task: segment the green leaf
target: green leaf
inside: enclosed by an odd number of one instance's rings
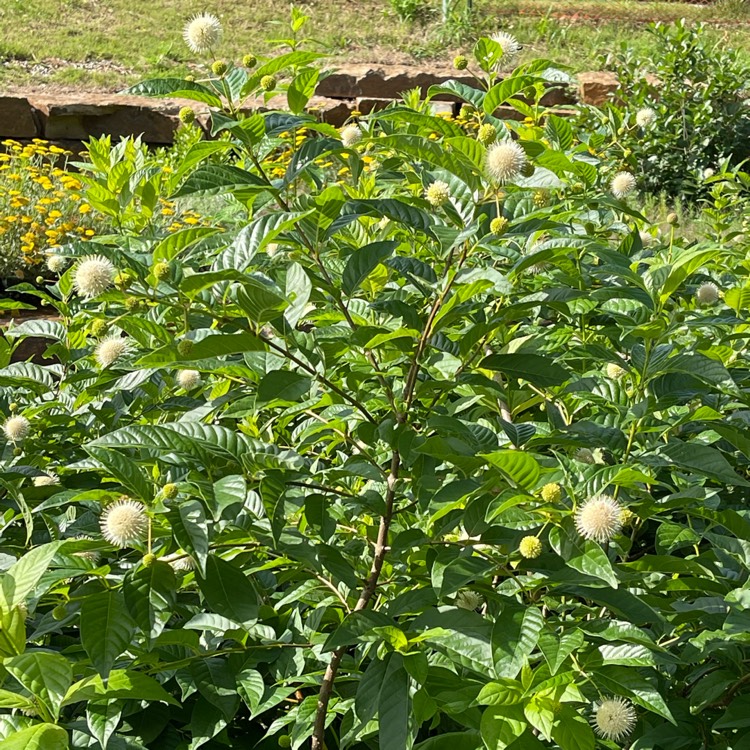
[[[345,294],[351,295],[377,266],[392,255],[398,245],[396,241],[382,241],[372,243],[356,250],[350,255],[343,273],[342,287]]]
[[[493,466],[497,467],[517,485],[531,491],[537,484],[541,470],[539,464],[535,458],[529,454],[518,450],[504,450],[486,454],[479,454]]]
[[[154,678],[139,672],[127,670],[112,670],[105,685],[100,675],[96,675],[84,678],[70,687],[65,697],[63,705],[84,701],[95,701],[119,699],[130,699],[165,702],[176,706],[180,705]]]
[[[410,736],[411,701],[409,691],[410,680],[407,672],[403,665],[403,657],[399,654],[393,654],[388,664],[381,688],[378,703],[379,725],[379,740],[383,747],[392,750],[406,750],[411,745]]]
[[[154,263],[161,261],[171,261],[187,248],[201,240],[221,232],[221,230],[213,227],[191,227],[173,233],[157,244],[153,251],[152,257]]]
[[[595,750],[596,740],[592,729],[588,722],[569,707],[564,705],[558,720],[552,731],[552,737],[562,750]]]
[[[170,197],[177,198],[192,195],[216,195],[227,192],[243,189],[252,189],[257,190],[266,189],[270,186],[265,180],[244,169],[230,165],[210,164],[198,168],[189,176],[178,190]]]
[[[619,666],[607,666],[595,670],[595,681],[602,689],[607,690],[617,695],[623,695],[630,698],[634,702],[666,719],[676,725],[675,720],[663,697],[651,683],[639,674],[638,670]]]
[[[207,560],[205,577],[198,576],[198,582],[208,607],[215,612],[247,626],[252,625],[258,618],[258,598],[254,587],[249,578],[233,565],[214,555],[210,555]]]
[[[68,733],[64,728],[48,723],[34,724],[34,725],[13,733],[5,739],[0,742],[0,749],[5,750],[68,750],[69,746]]]
[[[510,705],[522,702],[525,691],[521,683],[515,680],[506,678],[503,678],[486,683],[482,688],[476,701],[482,705]]]
[[[536,80],[530,76],[512,76],[493,86],[486,94],[482,105],[485,112],[490,115],[494,114],[499,107],[517,94],[529,88]]]
[[[95,459],[114,477],[135,496],[150,502],[153,498],[153,487],[146,474],[134,461],[123,454],[113,450],[109,450],[88,444],[86,451]]]
[[[295,114],[299,114],[303,112],[309,100],[314,93],[320,75],[319,70],[312,68],[303,68],[295,77],[289,86],[287,93],[287,97],[290,110]]]
[[[275,370],[266,374],[259,383],[257,394],[258,402],[280,401],[293,403],[309,392],[312,382],[311,378],[295,371],[283,370]]]
[[[87,724],[92,733],[99,743],[102,750],[106,750],[109,740],[116,730],[122,714],[123,704],[118,701],[101,701],[103,702],[92,701],[87,704],[86,709],[86,714]]]
[[[57,721],[59,717],[62,702],[72,682],[72,667],[66,658],[57,653],[46,651],[29,651],[23,654],[4,659],[2,664],[8,672],[46,708],[52,720]]]
[[[492,643],[495,674],[497,678],[515,678],[536,646],[544,621],[540,610],[533,605],[525,609],[520,610],[510,607],[506,607],[496,620],[492,634]]]
[[[527,728],[527,724],[522,707],[518,705],[497,705],[488,707],[482,714],[481,723],[481,735],[487,750],[503,750],[523,734]]]
[[[155,637],[160,633],[170,616],[175,599],[177,583],[174,571],[168,563],[157,561],[147,566],[141,566],[126,576],[122,586],[127,608],[137,625],[147,637]]]
[[[106,679],[116,660],[129,646],[136,626],[128,613],[121,592],[106,591],[90,595],[85,598],[81,607],[80,622],[80,635],[82,644],[92,663],[102,677]]]
[[[181,503],[179,507],[170,513],[170,520],[174,536],[179,545],[185,550],[191,553],[196,562],[199,571],[204,576],[209,547],[206,518],[202,504],[196,500],[190,500]]]
[[[159,78],[141,82],[127,89],[123,93],[139,96],[147,96],[163,98],[168,97],[195,100],[218,108],[222,106],[221,99],[207,87],[199,83],[176,78]]]
[[[576,629],[568,632],[562,633],[559,637],[551,633],[544,633],[539,637],[538,646],[548,664],[551,674],[554,676],[570,655],[580,649],[584,643],[584,633],[580,630]]]
[[[24,602],[27,597],[38,584],[63,542],[58,541],[41,545],[28,552],[11,566],[2,577],[0,611],[8,612]]]
[[[498,354],[490,355],[480,362],[479,368],[501,372],[510,378],[526,381],[539,387],[547,387],[560,385],[570,379],[570,373],[564,368],[547,357],[535,354],[525,353],[517,353],[513,354]]]

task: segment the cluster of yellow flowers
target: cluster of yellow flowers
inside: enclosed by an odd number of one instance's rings
[[[42,263],[47,253],[66,242],[89,239],[97,233],[91,207],[83,198],[82,185],[78,178],[64,169],[67,159],[72,153],[36,138],[32,143],[24,145],[12,140],[1,141],[6,150],[0,156],[0,271],[22,276],[26,268]]]
[[[167,220],[171,220],[171,224],[167,225],[167,230],[171,233],[197,225],[207,226],[211,223],[205,219],[197,212],[191,209],[178,211],[174,202],[164,199],[160,199],[161,209],[161,216]]]

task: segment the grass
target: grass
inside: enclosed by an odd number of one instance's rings
[[[320,44],[335,61],[446,65],[480,33],[506,28],[525,44],[527,57],[547,56],[576,70],[599,68],[602,56],[626,42],[647,57],[654,51],[654,43],[646,28],[648,21],[684,18],[713,23],[707,33],[719,44],[739,49],[750,59],[750,0],[726,0],[708,7],[671,2],[638,2],[634,0],[484,0],[476,0],[471,23],[457,19],[443,25],[438,16],[439,0],[420,0],[419,21],[401,22],[390,3],[401,3],[407,0],[311,0],[299,6],[312,17],[306,33]],[[47,86],[115,90],[144,77],[187,71],[193,62],[181,39],[181,30],[188,15],[214,9],[222,19],[226,33],[222,56],[236,60],[246,53],[264,54],[272,50],[265,38],[286,35],[289,7],[270,0],[151,0],[135,3],[131,0],[2,0],[0,9],[0,88]]]

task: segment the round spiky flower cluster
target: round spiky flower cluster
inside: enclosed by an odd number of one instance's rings
[[[620,697],[613,697],[603,699],[593,706],[592,723],[595,731],[602,737],[609,740],[618,741],[628,736],[632,731],[635,725],[637,716],[634,708],[630,702]]]
[[[3,425],[3,432],[8,440],[15,443],[20,442],[26,438],[30,431],[30,423],[28,419],[20,415],[16,415],[8,418]]]
[[[106,508],[101,517],[100,524],[103,536],[112,544],[119,547],[129,546],[142,540],[147,528],[147,519],[145,511],[145,507],[142,503],[126,498],[121,498]]]
[[[562,498],[562,489],[560,485],[556,483],[548,483],[543,486],[541,490],[541,496],[544,501],[550,503],[558,503]]]
[[[616,174],[612,180],[610,186],[611,192],[616,198],[621,200],[628,196],[636,188],[636,181],[634,176],[628,172],[623,171]]]
[[[527,163],[527,158],[524,150],[517,142],[510,140],[504,140],[493,145],[487,150],[486,165],[487,172],[491,179],[500,184],[506,184],[519,176]]]
[[[67,264],[67,260],[64,256],[53,254],[47,258],[46,266],[53,273],[58,274],[62,272],[65,268]]]
[[[463,55],[459,55],[454,58],[453,64],[455,69],[460,71],[467,70],[469,62],[467,58]]]
[[[502,65],[509,66],[515,63],[522,49],[521,45],[515,37],[509,33],[500,30],[491,36],[492,40],[500,45],[503,51],[503,56],[501,62]]]
[[[651,108],[642,108],[636,114],[636,122],[639,127],[645,129],[651,126],[656,120],[657,116],[655,110]]]
[[[93,298],[103,293],[113,284],[116,270],[113,264],[106,258],[100,255],[86,256],[79,262],[75,270],[73,285],[79,294],[88,299]]]
[[[711,305],[716,303],[719,299],[719,288],[714,282],[704,282],[696,289],[696,300],[701,305]]]
[[[260,87],[263,91],[268,92],[273,91],[276,87],[277,83],[277,79],[272,75],[264,75],[260,80]]]
[[[344,147],[349,148],[362,140],[363,135],[361,129],[355,124],[349,124],[341,130],[341,137]]]
[[[425,198],[433,207],[439,207],[446,204],[450,199],[450,188],[448,184],[443,181],[437,180],[428,186],[425,192]]]
[[[195,370],[186,369],[180,371],[177,376],[177,381],[180,387],[187,391],[194,389],[200,382],[200,373]]]
[[[575,525],[580,535],[586,539],[603,543],[613,538],[622,529],[622,517],[623,507],[612,497],[605,495],[598,495],[586,500],[575,512]]]
[[[543,548],[541,542],[538,537],[529,535],[524,537],[520,542],[518,550],[522,557],[529,559],[534,559],[540,556]]]
[[[184,39],[188,47],[196,54],[203,54],[211,51],[217,46],[221,39],[222,33],[222,28],[219,19],[214,15],[210,13],[203,13],[192,18],[186,25],[183,32]]]
[[[128,340],[117,335],[112,335],[102,340],[97,346],[95,352],[95,358],[100,367],[105,368],[112,365],[132,351],[132,346]]]
[[[606,376],[612,379],[618,380],[625,376],[627,371],[622,367],[615,363],[607,363],[606,368]]]

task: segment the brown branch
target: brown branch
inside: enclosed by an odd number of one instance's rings
[[[370,572],[353,611],[357,612],[365,609],[374,595],[382,569],[387,548],[389,530],[393,516],[396,487],[400,466],[400,455],[396,450],[392,456],[385,500],[385,509],[381,519]],[[328,665],[320,689],[317,704],[311,750],[324,750],[324,741],[326,717],[335,679],[346,647],[340,647],[333,652]]]

